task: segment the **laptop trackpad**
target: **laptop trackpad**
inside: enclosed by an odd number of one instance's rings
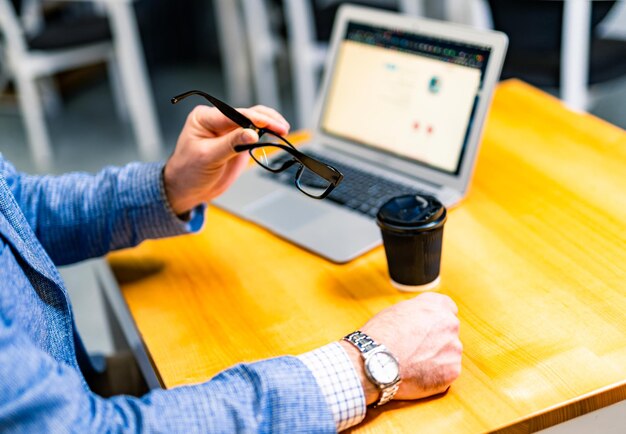
[[[279,228],[288,233],[293,231],[320,217],[327,212],[317,204],[311,203],[309,199],[303,200],[286,200],[286,194],[282,192],[276,192],[276,194],[272,194],[255,203],[246,210],[254,220],[260,221],[271,228]]]
[[[327,258],[336,263],[344,263],[380,244],[380,232],[375,223],[368,218],[326,203],[311,200],[298,192],[292,191],[284,192],[276,191],[246,207],[244,212],[251,220],[259,223],[271,231],[315,253]]]

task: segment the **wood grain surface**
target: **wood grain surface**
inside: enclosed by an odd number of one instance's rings
[[[559,101],[517,80],[499,84],[487,123],[475,174],[467,199],[451,211],[445,227],[440,292],[450,295],[459,306],[464,354],[462,374],[444,397],[416,402],[394,402],[379,410],[370,410],[366,421],[355,430],[365,432],[471,433],[497,431],[529,433],[626,398],[626,132],[589,115],[569,112]],[[137,248],[110,255],[109,260],[157,372],[165,387],[204,381],[235,363],[288,354],[298,354],[337,339],[360,326],[376,312],[411,295],[399,292],[390,285],[382,246],[346,265],[336,265],[300,249],[258,227],[215,208],[208,209],[204,231],[195,235],[144,243]]]

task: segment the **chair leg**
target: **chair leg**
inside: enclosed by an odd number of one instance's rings
[[[424,0],[399,0],[399,7],[400,11],[409,15],[416,16],[425,16],[424,11],[425,7]]]
[[[230,0],[215,0],[214,5],[217,17],[216,22],[222,62],[223,75],[229,102],[236,106],[249,106],[253,101],[251,76],[249,60],[246,55],[247,43],[242,31],[243,25],[239,11],[240,1]]]
[[[42,103],[46,113],[50,116],[55,116],[60,113],[62,106],[62,100],[55,81],[51,75],[39,78],[38,82]]]
[[[128,108],[128,102],[126,97],[124,94],[120,70],[114,55],[113,54],[107,63],[107,67],[117,113],[120,119],[127,123],[130,119],[130,116]]]
[[[295,93],[297,101],[296,107],[298,116],[299,128],[311,127],[311,123],[313,119],[313,108],[315,104],[317,91],[318,82],[317,75],[318,65],[316,65],[308,58],[303,57],[302,59],[296,59],[291,61],[295,63],[294,67],[295,75],[294,84],[295,82]]]
[[[17,86],[18,98],[26,129],[28,141],[30,146],[31,154],[36,168],[41,171],[48,171],[51,167],[52,153],[45,121],[42,101],[38,93],[35,79],[21,74],[15,74],[15,82]]]
[[[298,128],[310,127],[312,121],[313,109],[316,100],[317,90],[317,73],[319,67],[316,56],[314,23],[313,12],[308,1],[304,0],[284,2],[292,76],[298,121]]]
[[[264,0],[248,0],[242,2],[243,14],[248,41],[247,46],[252,48],[249,52],[252,75],[258,102],[267,106],[280,110],[280,100],[278,86],[277,72],[275,66],[275,62],[278,51],[277,47],[278,41],[276,41],[269,23],[268,6]]]
[[[8,62],[4,53],[4,48],[0,43],[0,95],[2,95],[7,86],[9,82],[9,71],[7,67]]]
[[[589,67],[590,33],[580,29],[589,29],[591,17],[591,3],[572,0],[567,0],[564,4],[561,58],[561,84],[560,94],[561,98],[570,109],[581,112],[587,111],[588,106],[588,79]]]
[[[131,4],[124,2],[106,2],[114,38],[115,56],[120,69],[120,77],[132,124],[141,157],[145,160],[156,160],[162,157],[162,138],[148,76],[138,35],[137,25]]]

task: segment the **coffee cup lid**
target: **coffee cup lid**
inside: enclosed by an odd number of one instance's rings
[[[384,204],[377,213],[377,223],[381,228],[403,232],[417,230],[421,231],[434,229],[440,226],[445,222],[447,215],[446,208],[433,196],[422,194],[401,195],[393,198]]]

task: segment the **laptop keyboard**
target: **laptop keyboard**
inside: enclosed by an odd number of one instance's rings
[[[307,155],[320,160],[338,169],[345,176],[339,186],[334,189],[326,199],[365,215],[375,217],[380,207],[393,197],[405,194],[431,194],[411,186],[393,181],[368,172],[310,151],[307,151]],[[264,174],[286,185],[290,185],[296,188],[294,181],[296,166],[276,175],[264,170]],[[285,155],[284,159],[291,158]]]

